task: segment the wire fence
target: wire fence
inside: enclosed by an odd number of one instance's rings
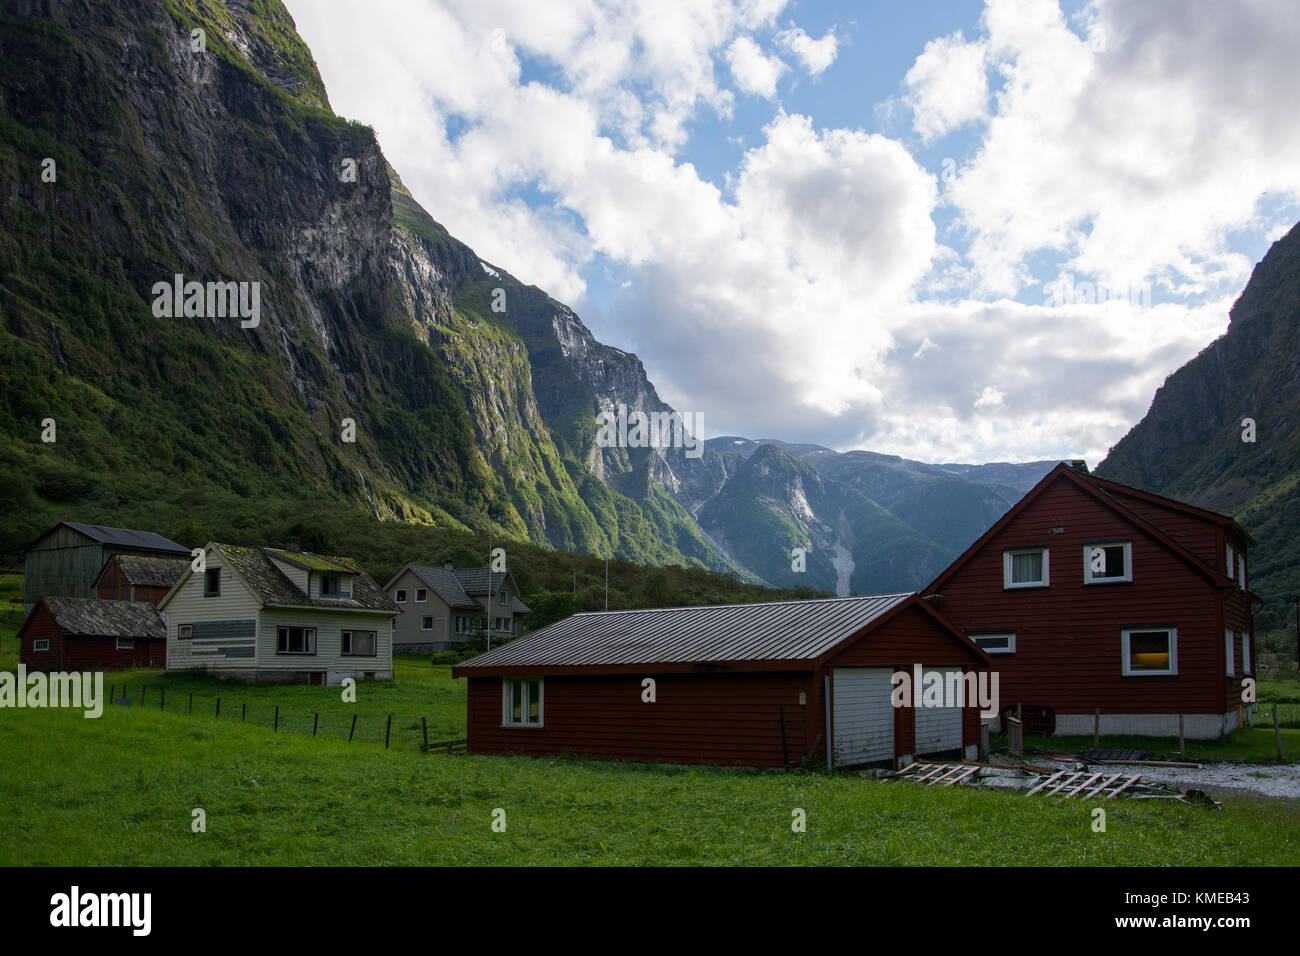
[[[307,737],[340,739],[352,743],[376,744],[395,750],[456,753],[465,751],[465,739],[450,736],[463,728],[450,726],[448,719],[421,714],[346,710],[338,707],[316,710],[301,705],[291,706],[261,699],[251,702],[236,695],[203,694],[147,685],[130,686],[111,684],[108,697],[111,706],[155,708],[162,712],[205,718],[217,723],[233,722],[266,727],[277,733],[291,733]]]

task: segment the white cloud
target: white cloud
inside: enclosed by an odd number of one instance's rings
[[[778,33],[775,38],[776,42],[794,53],[809,74],[815,76],[819,75],[829,68],[835,60],[838,52],[839,39],[835,34],[833,26],[819,40],[814,40],[798,27],[792,27]]]
[[[728,48],[726,56],[733,77],[742,91],[770,99],[775,97],[777,80],[790,68],[778,57],[765,55],[757,44],[749,36],[742,36],[735,39]]]
[[[985,386],[974,403],[975,408],[997,407],[1003,405],[1005,397],[1004,393],[998,389],[992,386]]]
[[[929,143],[954,129],[985,117],[989,94],[985,62],[986,47],[980,42],[967,43],[961,32],[929,42],[903,79],[908,92],[906,101],[913,111],[913,126],[924,142]]]

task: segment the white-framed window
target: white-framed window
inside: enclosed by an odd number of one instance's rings
[[[433,616],[426,616],[421,618],[421,629],[425,631],[433,630]]]
[[[177,637],[181,640],[189,640],[193,638],[193,624],[178,624]]]
[[[338,597],[342,595],[341,578],[337,575],[323,575],[320,580],[320,595],[326,597]]]
[[[1131,541],[1120,542],[1098,542],[1083,546],[1084,574],[1084,584],[1132,582],[1131,549]]]
[[[1146,628],[1128,628],[1121,631],[1122,670],[1123,676],[1172,676],[1177,674],[1176,627],[1150,627]]]
[[[987,653],[992,654],[1008,654],[1015,653],[1015,634],[1011,632],[1002,632],[998,633],[981,633],[967,635],[974,643]]]
[[[1226,547],[1226,574],[1231,579],[1235,579],[1235,568],[1234,551],[1233,546],[1229,543]]]
[[[360,630],[342,630],[342,655],[347,656],[377,656],[377,632]]]
[[[1241,645],[1242,667],[1242,675],[1248,675],[1252,673],[1250,654],[1250,635],[1244,632],[1240,635]]]
[[[1038,587],[1047,587],[1049,583],[1049,548],[1027,548],[1025,549],[1011,549],[1004,552],[1004,589]]]
[[[397,589],[394,593],[394,597],[395,603],[407,603],[407,589]]]
[[[1229,676],[1235,676],[1235,645],[1234,634],[1231,629],[1225,629],[1225,646],[1226,674]]]
[[[1246,567],[1246,560],[1244,552],[1239,552],[1238,557],[1238,583],[1243,590],[1247,588]]]
[[[543,705],[544,691],[542,678],[525,678],[505,677],[503,681],[503,705],[502,722],[504,726],[531,727],[543,727]]]
[[[117,637],[115,646],[116,650],[130,650],[134,649],[134,642],[133,638],[125,637]]]
[[[44,639],[34,639],[33,644],[33,652],[45,652],[50,650],[50,640],[46,638]]]
[[[277,627],[277,654],[293,654],[314,655],[316,651],[316,627]]]
[[[461,635],[473,633],[474,629],[474,620],[472,615],[458,615],[455,620],[456,633]]]
[[[500,592],[499,603],[502,606],[508,606],[510,601],[508,592],[504,589]]]
[[[415,601],[418,603],[423,603],[427,602],[427,589],[419,588],[421,589],[416,589],[415,596]]]

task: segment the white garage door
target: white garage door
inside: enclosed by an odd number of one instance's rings
[[[891,704],[891,668],[836,668],[833,673],[833,714],[834,762],[837,767],[892,759],[894,748],[893,708]]]
[[[960,707],[923,707],[919,698],[914,702],[915,728],[915,753],[921,755],[962,748],[962,712]],[[945,688],[952,686],[948,675],[961,673],[960,669],[943,672]]]

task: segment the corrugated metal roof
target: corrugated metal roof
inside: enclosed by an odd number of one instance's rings
[[[44,601],[56,625],[62,633],[69,636],[119,637],[166,639],[166,627],[158,611],[151,603],[87,598],[45,597]]]
[[[580,613],[462,663],[459,668],[522,666],[582,666],[783,660],[802,661],[815,659],[913,595],[902,594],[734,605]]]
[[[190,555],[190,550],[156,533],[69,522],[62,523],[101,543],[109,546],[166,552],[185,555]]]

